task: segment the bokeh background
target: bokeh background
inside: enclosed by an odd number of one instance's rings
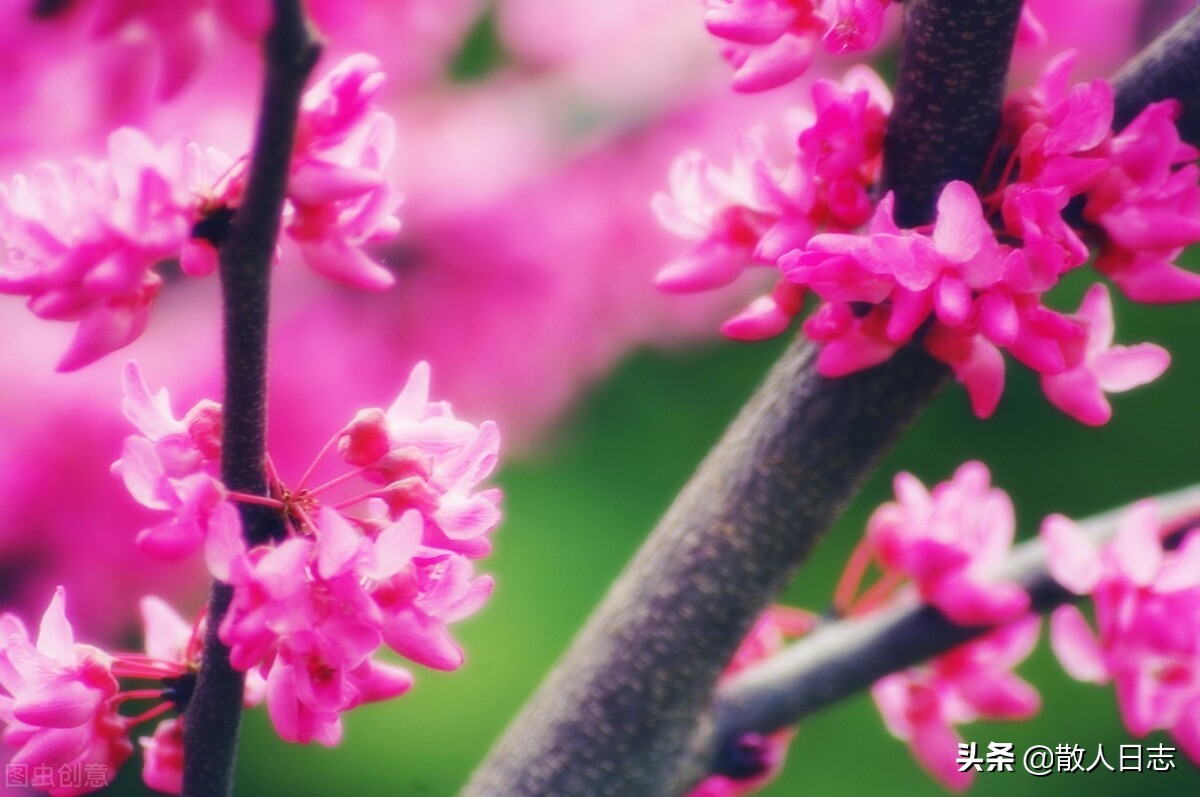
[[[496,480],[505,490],[505,519],[483,569],[499,582],[489,606],[455,628],[469,658],[458,673],[419,672],[411,695],[347,715],[345,742],[337,749],[285,745],[260,710],[247,714],[236,787],[240,794],[451,796],[550,667],[783,347],[783,340],[752,345],[716,341],[715,324],[746,292],[698,299],[660,296],[649,285],[654,269],[684,246],[656,229],[648,197],[664,187],[672,155],[695,145],[723,164],[736,133],[808,97],[803,84],[771,97],[735,97],[693,0],[582,2],[375,1],[351,13],[313,2],[332,44],[329,59],[362,48],[379,52],[392,76],[387,100],[402,129],[396,172],[406,195],[403,238],[384,254],[402,278],[392,296],[360,296],[319,282],[286,263],[281,268],[274,338],[272,446],[295,470],[355,408],[388,402],[414,360],[434,361],[434,390],[470,419],[499,418],[508,436],[508,455]],[[131,607],[144,589],[163,590],[187,610],[198,606],[204,588],[193,567],[157,568],[131,548],[132,534],[144,519],[105,472],[127,431],[116,410],[121,353],[76,376],[49,372],[70,330],[31,319],[13,299],[0,304],[5,353],[0,368],[0,516],[0,594],[6,607],[40,612],[54,583],[66,583],[83,639],[135,641]],[[1193,307],[1139,307],[1117,299],[1118,342],[1155,341],[1172,351],[1172,369],[1154,385],[1115,398],[1115,419],[1104,429],[1083,428],[1045,403],[1035,377],[1013,365],[1001,409],[986,423],[972,417],[963,392],[952,385],[925,411],[780,600],[821,611],[872,508],[890,497],[892,474],[905,469],[934,484],[968,459],[984,460],[1016,506],[1023,539],[1052,511],[1079,517],[1200,480],[1200,321]],[[0,91],[25,85],[17,112],[0,121],[0,159],[7,175],[45,157],[96,156],[115,123],[136,123],[163,136],[179,130],[235,151],[245,144],[256,69],[252,47],[216,37],[192,84],[166,103],[155,95],[156,28],[134,22],[118,44],[88,34],[85,2],[53,22],[86,44],[65,65],[88,77],[71,88],[88,97],[89,114],[64,113],[64,80],[34,73],[42,53],[0,64]],[[943,794],[885,728],[865,694],[804,721],[780,777],[761,794]],[[1043,693],[1043,713],[1025,724],[980,723],[962,728],[967,741],[1083,745],[1089,763],[1100,743],[1115,766],[1119,745],[1135,742],[1122,729],[1111,690],[1072,682],[1044,646],[1018,670]],[[146,336],[132,348],[153,386],[169,385],[179,412],[216,386],[215,285],[170,283]],[[1080,77],[1106,73],[1133,49],[1139,3],[1042,3],[1053,43],[1084,46]],[[976,794],[1197,794],[1199,771],[1179,755],[1171,773],[979,774]],[[1062,284],[1051,305],[1074,309],[1086,285],[1077,278]],[[142,793],[137,767],[128,766],[112,793]],[[1016,80],[1026,79],[1049,54],[1025,53]],[[848,61],[819,65],[816,73],[840,74]],[[88,59],[102,59],[107,72],[87,72]],[[890,44],[874,54],[886,68]],[[1142,744],[1173,743],[1157,733]]]

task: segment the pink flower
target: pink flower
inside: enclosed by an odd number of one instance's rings
[[[877,179],[881,165],[883,129],[892,98],[883,83],[868,68],[850,69],[842,85],[819,80],[812,89],[815,112],[798,136],[794,160],[781,166],[768,164],[763,130],[757,130],[741,139],[729,174],[713,168],[698,153],[690,152],[676,160],[670,173],[672,195],[656,194],[653,205],[661,223],[673,232],[699,242],[662,269],[655,280],[660,289],[677,293],[707,290],[733,283],[749,265],[784,265],[787,253],[806,247],[820,226],[833,230],[852,230],[870,218],[869,186]],[[758,299],[722,327],[727,335],[742,339],[759,339],[781,333],[801,308],[805,288],[780,282],[771,294]]]
[[[145,328],[150,303],[161,288],[162,280],[151,268],[177,251],[188,234],[188,210],[164,169],[165,163],[184,159],[183,141],[174,141],[158,152],[140,132],[126,127],[109,136],[109,162],[77,162],[68,169],[45,163],[28,178],[19,175],[0,191],[0,232],[7,254],[0,257],[0,291],[29,296],[29,309],[41,318],[81,322],[74,338],[58,369],[72,371],[134,340]]]
[[[1111,408],[1106,398],[1105,393],[1126,391],[1157,379],[1166,369],[1170,360],[1169,354],[1157,345],[1146,343],[1128,347],[1112,345],[1113,327],[1112,308],[1107,288],[1098,283],[1090,289],[1082,301],[1076,319],[1085,325],[1087,334],[1083,355],[1077,365],[1059,373],[1042,375],[1042,386],[1047,397],[1055,406],[1083,423],[1096,426],[1105,424],[1111,416]]]
[[[340,714],[364,702],[389,698],[406,691],[412,680],[406,672],[371,658],[382,643],[417,663],[444,670],[456,669],[465,659],[447,626],[476,612],[491,594],[492,578],[475,576],[471,559],[485,556],[491,548],[486,535],[499,522],[499,490],[477,488],[496,466],[499,430],[490,422],[477,426],[456,418],[448,403],[429,400],[429,367],[420,362],[390,408],[362,410],[329,441],[293,489],[286,486],[272,467],[269,476],[272,498],[231,494],[232,499],[268,505],[279,511],[289,535],[280,542],[247,548],[233,524],[209,531],[208,560],[212,574],[234,586],[233,600],[219,630],[235,668],[248,672],[251,683],[262,684],[272,721],[285,740],[336,745],[341,737]],[[307,484],[329,451],[354,468],[310,489]],[[357,481],[369,484],[367,492],[352,493],[348,486]]]
[[[1110,278],[1133,300],[1154,303],[1188,301],[1200,298],[1200,276],[1172,265],[1184,248],[1200,240],[1200,168],[1195,165],[1197,150],[1181,141],[1175,123],[1181,108],[1174,100],[1148,105],[1112,142],[1111,169],[1088,196],[1084,217],[1098,224],[1105,232],[1095,268]]]
[[[1077,679],[1097,683],[1115,682],[1118,705],[1129,732],[1140,737],[1156,729],[1168,730],[1192,760],[1200,761],[1200,628],[1200,536],[1192,531],[1174,551],[1164,551],[1160,540],[1163,531],[1154,502],[1144,501],[1131,508],[1121,521],[1115,538],[1100,549],[1072,522],[1063,516],[1048,516],[1041,531],[1052,575],[1075,594],[1091,594],[1095,606],[1096,632],[1091,629],[1079,608],[1069,605],[1058,608],[1052,617],[1051,640],[1056,654],[1068,673]]]
[[[1200,167],[1190,164],[1198,151],[1182,143],[1174,126],[1176,103],[1152,105],[1119,135],[1112,135],[1113,89],[1103,79],[1072,86],[1067,82],[1074,58],[1068,53],[1049,64],[1037,85],[1014,94],[1005,104],[1003,129],[993,156],[1008,157],[985,177],[1001,181],[990,192],[953,180],[940,191],[934,223],[902,230],[893,217],[893,197],[885,194],[872,211],[869,191],[878,178],[877,155],[890,100],[863,82],[853,94],[819,81],[813,89],[817,121],[798,135],[799,156],[783,179],[753,156],[730,176],[704,169],[698,160],[676,182],[675,200],[657,199],[663,223],[701,241],[660,273],[660,288],[701,290],[732,282],[747,264],[776,265],[789,283],[756,300],[722,327],[728,336],[752,341],[784,331],[809,292],[821,300],[802,328],[822,348],[816,365],[823,376],[838,377],[881,363],[915,337],[965,385],[975,414],[987,418],[997,407],[1004,385],[1004,350],[1041,375],[1050,401],[1087,424],[1105,424],[1110,414],[1102,389],[1127,389],[1155,378],[1165,364],[1165,353],[1155,347],[1110,350],[1112,322],[1095,316],[1097,299],[1073,318],[1048,309],[1041,299],[1063,276],[1088,261],[1088,248],[1064,215],[1073,197],[1082,196],[1087,235],[1101,229],[1102,249],[1096,266],[1132,296],[1145,301],[1181,301],[1200,295],[1200,277],[1170,265],[1185,245],[1200,238]],[[767,36],[749,23],[759,3],[728,3],[718,13],[730,36]],[[864,24],[879,4],[838,0],[839,14]]]
[[[896,501],[879,506],[868,522],[867,538],[883,571],[912,578],[922,599],[935,606],[953,622],[964,625],[992,625],[1011,621],[1028,611],[1029,597],[1017,584],[995,580],[994,571],[1007,558],[1016,529],[1011,501],[1003,491],[989,486],[989,472],[981,462],[970,462],[960,466],[951,480],[938,485],[930,493],[912,474],[902,473],[895,478]]]
[[[363,244],[396,236],[400,221],[393,215],[400,198],[383,173],[394,150],[394,124],[388,115],[376,109],[374,101],[385,79],[378,60],[362,54],[349,57],[304,94],[288,190],[293,215],[284,229],[299,243],[301,256],[317,272],[333,280],[361,289],[380,290],[393,285],[393,274],[360,251]]]
[[[883,12],[889,0],[706,0],[705,26],[710,33],[730,43],[722,51],[723,57],[735,67],[733,86],[736,91],[753,92],[781,86],[802,75],[811,64],[818,39],[822,39],[827,50],[834,52],[866,49],[877,41],[881,33]]]
[[[1026,658],[1036,645],[1041,623],[1035,616],[1011,623],[935,659],[926,665],[882,678],[872,687],[872,694],[888,729],[893,735],[907,742],[918,762],[947,788],[960,791],[970,785],[974,773],[958,763],[958,748],[961,738],[953,726],[979,720],[1023,720],[1035,715],[1040,707],[1040,699],[1033,687],[1012,673],[1012,668]]]
[[[168,794],[178,794],[182,792],[184,755],[183,738],[183,718],[173,718],[161,722],[150,737],[143,737],[139,739],[144,758],[143,779],[147,787]]]
[[[56,770],[61,766],[84,765],[101,767],[108,781],[133,750],[128,737],[130,721],[117,714],[114,700],[119,686],[112,672],[113,659],[98,649],[75,642],[72,627],[65,614],[65,591],[59,586],[43,616],[36,643],[32,643],[22,622],[12,614],[0,615],[0,722],[5,724],[3,743],[18,748],[10,763],[50,767]],[[85,793],[95,789],[63,786],[49,790],[56,797]]]
[[[386,412],[378,409],[361,411],[338,435],[338,449],[345,461],[364,469],[364,477],[387,484],[377,495],[385,500],[392,520],[411,507],[421,510],[427,518],[427,543],[476,558],[487,554],[491,546],[484,535],[496,525],[500,516],[498,490],[474,490],[493,471],[498,458],[499,432],[494,423],[486,422],[478,427],[456,418],[446,402],[429,402],[429,365],[421,361],[413,369],[403,390]]]
[[[273,15],[266,0],[248,0],[241,2],[226,0],[185,0],[170,6],[162,6],[152,3],[132,3],[125,0],[100,0],[94,20],[94,35],[100,38],[147,38],[155,43],[159,52],[158,77],[158,93],[161,100],[171,99],[191,81],[213,49],[218,36],[228,35],[226,31],[213,31],[214,25],[231,28],[234,33],[247,38],[257,38],[264,34]]]
[[[130,360],[121,377],[125,395],[122,405],[125,416],[143,433],[126,438],[121,457],[111,468],[122,479],[131,495],[144,507],[172,513],[169,519],[138,534],[138,547],[152,555],[169,559],[185,558],[208,541],[215,546],[227,529],[234,534],[240,533],[241,525],[236,510],[227,502],[224,487],[215,476],[220,450],[221,409],[215,402],[203,401],[192,408],[183,419],[176,419],[171,411],[166,390],[151,395],[136,362]]]
[[[80,322],[75,336],[58,369],[75,370],[135,340],[147,326],[150,305],[163,283],[154,266],[178,257],[185,274],[200,276],[212,272],[224,223],[240,202],[246,176],[243,164],[178,136],[157,149],[143,133],[126,126],[109,135],[109,160],[96,163],[78,162],[68,169],[45,163],[30,177],[18,176],[0,190],[0,292],[29,296],[29,309],[41,318]],[[322,275],[360,288],[381,289],[394,282],[391,273],[361,252],[362,245],[395,236],[400,224],[393,214],[400,199],[383,173],[394,149],[394,123],[371,103],[383,78],[377,62],[367,56],[354,56],[308,92],[300,122],[300,135],[293,157],[286,230],[298,243],[302,257]]]
[[[322,509],[315,524],[316,543],[293,537],[275,547],[259,546],[234,559],[229,570],[235,598],[220,630],[223,641],[230,645],[231,662],[241,670],[255,669],[265,683],[268,711],[281,737],[288,741],[334,745],[341,740],[340,714],[362,703],[391,698],[407,691],[412,679],[405,671],[370,659],[388,633],[388,622],[397,622],[374,593],[387,591],[386,583],[409,566],[419,543],[420,521],[415,512],[371,538],[363,535],[334,510]]]

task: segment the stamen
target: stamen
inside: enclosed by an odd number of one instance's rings
[[[351,480],[365,472],[368,468],[364,466],[355,469],[342,474],[314,488],[308,490],[308,496],[314,498],[320,494],[336,486]]]
[[[854,600],[854,596],[861,584],[863,576],[870,562],[871,551],[865,539],[857,544],[850,557],[836,587],[833,599],[833,606],[836,613],[840,616],[847,614]]]
[[[169,710],[173,709],[173,704],[169,702],[164,702],[134,717],[130,718],[129,722],[131,727],[144,723],[159,716]]]
[[[333,447],[341,436],[340,430],[325,443],[299,480],[296,487],[297,492],[301,490],[313,474],[316,468]]]
[[[281,511],[287,508],[285,502],[278,499],[265,496],[259,496],[251,494],[234,491],[227,491],[227,495],[230,499],[244,503],[251,504],[255,504],[270,507]]]

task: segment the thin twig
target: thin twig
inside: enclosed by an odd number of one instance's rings
[[[259,496],[268,495],[265,471],[267,332],[271,267],[279,231],[301,94],[320,51],[298,0],[274,0],[275,19],[265,39],[265,81],[245,194],[218,249],[224,311],[224,387],[221,476],[231,490]],[[189,797],[222,797],[231,793],[243,689],[243,675],[230,667],[227,647],[219,641],[217,630],[231,600],[230,586],[214,581],[209,600],[202,666],[185,714],[184,796]],[[265,506],[238,504],[248,543],[260,543],[277,535],[282,527],[278,514]]]

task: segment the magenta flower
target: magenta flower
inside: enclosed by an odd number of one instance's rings
[[[19,175],[0,191],[0,236],[7,254],[0,258],[0,291],[29,296],[28,306],[39,318],[80,322],[73,341],[57,367],[72,371],[134,340],[145,328],[150,303],[161,288],[161,279],[151,268],[177,251],[188,234],[188,208],[166,168],[168,163],[181,163],[186,156],[182,140],[175,140],[158,152],[139,131],[124,127],[109,136],[109,161],[96,163],[77,162],[67,169],[45,163],[27,178]]]
[[[962,464],[950,481],[939,484],[930,493],[912,474],[902,473],[895,478],[896,501],[881,505],[868,520],[867,539],[883,572],[911,578],[921,598],[934,606],[954,622],[964,625],[993,625],[1012,621],[1028,611],[1030,597],[1016,584],[995,579],[994,572],[1007,558],[1016,529],[1011,501],[1003,491],[990,486],[988,469],[981,462]]]
[[[730,173],[715,169],[694,151],[679,157],[670,169],[671,195],[657,194],[652,203],[661,223],[674,233],[698,242],[659,271],[655,284],[664,292],[694,292],[725,286],[735,281],[749,265],[775,266],[786,253],[805,248],[817,229],[852,230],[871,218],[868,188],[877,179],[881,165],[883,130],[892,98],[879,77],[866,68],[851,69],[841,85],[819,80],[812,88],[815,113],[805,118],[806,127],[798,134],[795,159],[779,167],[768,162],[763,130],[741,138]],[[806,287],[780,281],[769,295],[757,299],[723,326],[726,335],[740,339],[759,339],[783,332],[801,308]]]
[[[399,220],[393,215],[400,199],[384,174],[395,145],[394,123],[388,115],[376,109],[374,101],[385,79],[378,60],[362,54],[349,57],[304,94],[288,192],[293,211],[285,229],[298,244],[304,261],[323,276],[359,289],[380,290],[390,287],[395,280],[391,272],[362,253],[361,245],[393,237],[399,232]]]
[[[1116,537],[1101,549],[1094,545],[1071,520],[1057,515],[1046,518],[1040,534],[1048,550],[1051,573],[1063,586],[1077,594],[1090,594],[1094,602],[1096,631],[1091,629],[1079,608],[1071,605],[1058,608],[1051,619],[1051,642],[1066,672],[1078,680],[1115,685],[1118,705],[1128,730],[1138,738],[1156,729],[1168,730],[1191,759],[1200,763],[1200,634],[1200,535],[1191,531],[1173,551],[1164,551],[1161,544],[1162,528],[1155,503],[1146,500],[1132,507],[1121,520]]]
[[[706,0],[705,25],[710,33],[728,42],[721,54],[735,69],[733,88],[738,91],[753,92],[781,86],[802,75],[811,64],[818,40],[831,52],[867,49],[877,41],[881,33],[883,12],[889,0]]]
[[[238,207],[244,187],[245,164],[178,137],[157,149],[143,133],[126,126],[109,136],[109,160],[96,163],[77,162],[67,169],[45,163],[28,178],[19,175],[0,191],[0,292],[29,296],[28,308],[41,318],[80,323],[75,336],[58,369],[72,371],[132,342],[147,326],[150,304],[163,286],[154,268],[162,262],[178,258],[184,273],[199,277],[214,270],[221,225],[213,223]],[[360,251],[363,245],[395,236],[400,224],[393,214],[400,198],[383,173],[394,148],[393,121],[371,103],[383,79],[377,61],[367,56],[352,56],[306,94],[290,181],[286,231],[298,244],[302,258],[324,276],[359,288],[380,289],[392,285],[392,274]]]
[[[802,328],[822,348],[816,365],[823,376],[838,377],[887,361],[898,348],[919,337],[930,354],[947,364],[966,388],[974,413],[985,418],[996,409],[1005,385],[1004,351],[1042,376],[1046,394],[1055,405],[1087,424],[1105,424],[1111,412],[1102,394],[1150,382],[1164,368],[1166,353],[1156,347],[1111,348],[1111,318],[1101,319],[1098,297],[1073,317],[1045,307],[1043,296],[1067,273],[1087,263],[1088,248],[1065,214],[1073,198],[1083,196],[1084,234],[1102,238],[1096,266],[1133,298],[1146,301],[1180,301],[1200,297],[1200,278],[1170,264],[1186,245],[1200,239],[1200,167],[1190,163],[1198,152],[1181,142],[1172,121],[1179,111],[1173,102],[1154,104],[1117,136],[1112,134],[1113,89],[1105,80],[1070,86],[1071,53],[1051,61],[1037,85],[1014,94],[1005,104],[1003,128],[985,179],[1000,181],[988,191],[953,180],[939,194],[934,223],[902,230],[893,218],[893,198],[886,194],[873,209],[869,191],[878,178],[878,151],[890,101],[858,75],[858,90],[840,92],[824,81],[813,86],[817,120],[798,135],[799,156],[785,173],[767,168],[760,156],[739,153],[741,163],[729,176],[710,169],[696,155],[676,165],[673,199],[655,198],[663,224],[700,242],[660,272],[659,286],[669,290],[703,290],[732,282],[748,264],[775,265],[786,279],[722,326],[728,336],[752,341],[783,332],[811,293],[821,300]],[[760,35],[746,21],[756,3],[722,5],[730,35]],[[844,2],[841,10],[875,8],[871,3]]]
[[[65,591],[59,586],[43,616],[35,645],[19,618],[10,614],[0,615],[0,720],[5,726],[2,742],[17,749],[10,764],[51,767],[86,765],[102,768],[107,783],[133,750],[128,737],[131,721],[116,713],[117,681],[112,672],[113,658],[93,646],[75,643],[72,627],[65,614]],[[60,786],[49,792],[56,797],[85,793],[94,789]]]
[[[230,649],[230,660],[265,697],[272,720],[284,740],[332,745],[341,741],[341,714],[363,703],[401,695],[412,684],[408,673],[372,658],[383,643],[413,661],[436,669],[455,670],[465,658],[447,626],[476,612],[489,597],[494,583],[489,576],[476,577],[471,560],[491,551],[487,535],[500,519],[498,489],[476,489],[496,466],[500,433],[490,421],[478,427],[456,418],[448,403],[429,399],[429,365],[420,362],[389,409],[363,409],[329,441],[294,488],[286,487],[272,466],[269,473],[272,497],[229,494],[230,499],[264,504],[280,512],[289,535],[280,542],[247,548],[235,523],[207,529],[206,555],[212,574],[234,586],[232,602],[218,632]],[[327,454],[336,449],[342,461],[353,468],[311,489],[306,485]],[[348,486],[363,481],[370,489],[355,494]]]
[[[1023,720],[1035,715],[1040,708],[1040,699],[1036,689],[1012,673],[1012,668],[1026,658],[1036,645],[1041,621],[1035,617],[1028,617],[1004,626],[975,641],[955,649],[923,666],[883,677],[872,688],[872,694],[888,729],[894,736],[907,742],[918,762],[948,789],[961,791],[970,785],[974,774],[957,763],[960,737],[954,726],[979,720]]]
[[[180,559],[188,556],[209,540],[215,546],[227,530],[234,534],[240,533],[241,525],[236,511],[226,500],[225,490],[216,475],[220,449],[221,409],[215,402],[201,401],[181,419],[174,418],[166,390],[151,394],[136,362],[130,360],[122,375],[124,395],[122,408],[126,416],[143,434],[127,437],[121,457],[112,468],[138,503],[148,508],[172,513],[168,520],[139,532],[137,545],[149,554],[168,559]],[[206,554],[211,557],[217,553],[210,549]]]
[[[1188,301],[1200,298],[1200,276],[1172,265],[1184,248],[1200,240],[1200,168],[1194,163],[1198,150],[1182,142],[1175,124],[1181,108],[1174,100],[1148,105],[1112,142],[1111,167],[1103,179],[1089,194],[1084,217],[1098,224],[1105,232],[1095,268],[1110,278],[1133,300],[1154,303]]]
[[[147,787],[157,791],[169,794],[180,794],[182,790],[184,754],[183,741],[183,718],[172,718],[161,722],[150,737],[144,736],[139,739],[144,758],[143,779]]]
[[[172,710],[184,710],[200,661],[201,640],[196,627],[188,624],[167,604],[156,597],[143,597],[141,608],[145,625],[146,653],[109,653],[74,641],[72,627],[65,615],[65,591],[59,586],[42,620],[36,646],[31,644],[23,623],[11,613],[0,616],[0,721],[6,725],[2,741],[18,749],[11,763],[59,771],[62,767],[97,769],[107,784],[134,749],[130,741],[131,730]],[[178,794],[181,785],[183,756],[181,720],[174,719],[161,723],[152,738],[143,738],[146,783],[152,788]],[[102,786],[90,777],[86,783],[55,783],[48,793],[64,797],[89,792]],[[157,700],[156,705],[134,716],[118,714],[118,706],[141,700]],[[119,690],[118,677],[159,683],[159,687]]]
[[[1106,393],[1125,391],[1157,379],[1169,367],[1170,355],[1158,345],[1144,343],[1128,347],[1111,345],[1114,329],[1111,302],[1105,285],[1098,284],[1092,287],[1082,300],[1076,319],[1085,325],[1087,333],[1083,356],[1077,365],[1059,373],[1042,376],[1042,386],[1047,397],[1055,406],[1083,423],[1096,426],[1105,424],[1111,416],[1111,407],[1105,397]]]

